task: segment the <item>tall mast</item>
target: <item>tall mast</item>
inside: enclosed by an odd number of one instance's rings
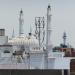
[[[50,51],[50,47],[51,43],[50,41],[51,31],[51,7],[52,6],[48,5],[47,12],[47,30],[46,28],[47,32],[46,36],[47,34],[46,39],[46,50],[49,51]]]
[[[24,34],[23,31],[23,23],[24,25],[23,13],[22,9],[21,9],[19,17],[19,36],[22,36]]]

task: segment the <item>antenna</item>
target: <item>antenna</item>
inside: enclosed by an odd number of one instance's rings
[[[43,44],[44,40],[44,35],[45,29],[44,31],[45,24],[44,17],[35,17],[35,24],[36,28],[35,33],[36,37],[39,41],[39,48],[41,48]]]

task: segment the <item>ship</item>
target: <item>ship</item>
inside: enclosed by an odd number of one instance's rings
[[[66,45],[66,34],[64,31],[63,38],[64,43],[59,46],[53,47],[51,43],[51,31],[52,33],[51,26],[51,15],[52,17],[51,11],[51,7],[52,6],[48,5],[47,10],[47,20],[45,25],[45,18],[43,17],[35,17],[35,31],[33,34],[31,29],[30,27],[30,31],[26,36],[24,33],[23,29],[24,29],[23,27],[24,23],[23,14],[23,10],[21,9],[19,16],[19,36],[14,36],[14,29],[13,32],[12,36],[10,39],[9,37],[5,35],[5,29],[0,29],[0,74],[3,75],[26,75],[24,74],[31,71],[36,72],[38,69],[40,74],[41,71],[44,75],[44,71],[46,73],[48,69],[49,75],[75,75],[75,49],[70,46]]]

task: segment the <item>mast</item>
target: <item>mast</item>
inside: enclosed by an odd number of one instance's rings
[[[24,25],[23,13],[22,9],[21,9],[19,17],[19,36],[22,36],[24,34],[23,31],[23,23]]]

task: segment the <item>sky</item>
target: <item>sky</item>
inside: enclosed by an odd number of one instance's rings
[[[26,36],[28,32],[29,34],[30,29],[30,25],[32,28],[32,30],[34,26],[35,28],[35,17],[44,16],[46,19],[47,11],[47,7],[49,3],[51,6],[52,11],[51,9],[52,18],[51,25],[52,30],[51,37],[51,43],[54,45],[60,45],[58,44],[63,43],[63,39],[62,38],[64,30],[67,34],[67,43],[71,44],[74,48],[75,46],[75,0],[0,0],[0,28],[5,28],[6,32],[6,36],[7,34],[10,38],[12,36],[12,32],[14,27],[15,35],[16,36],[18,36],[19,24],[19,12],[21,9],[22,8],[24,15],[24,32]]]

